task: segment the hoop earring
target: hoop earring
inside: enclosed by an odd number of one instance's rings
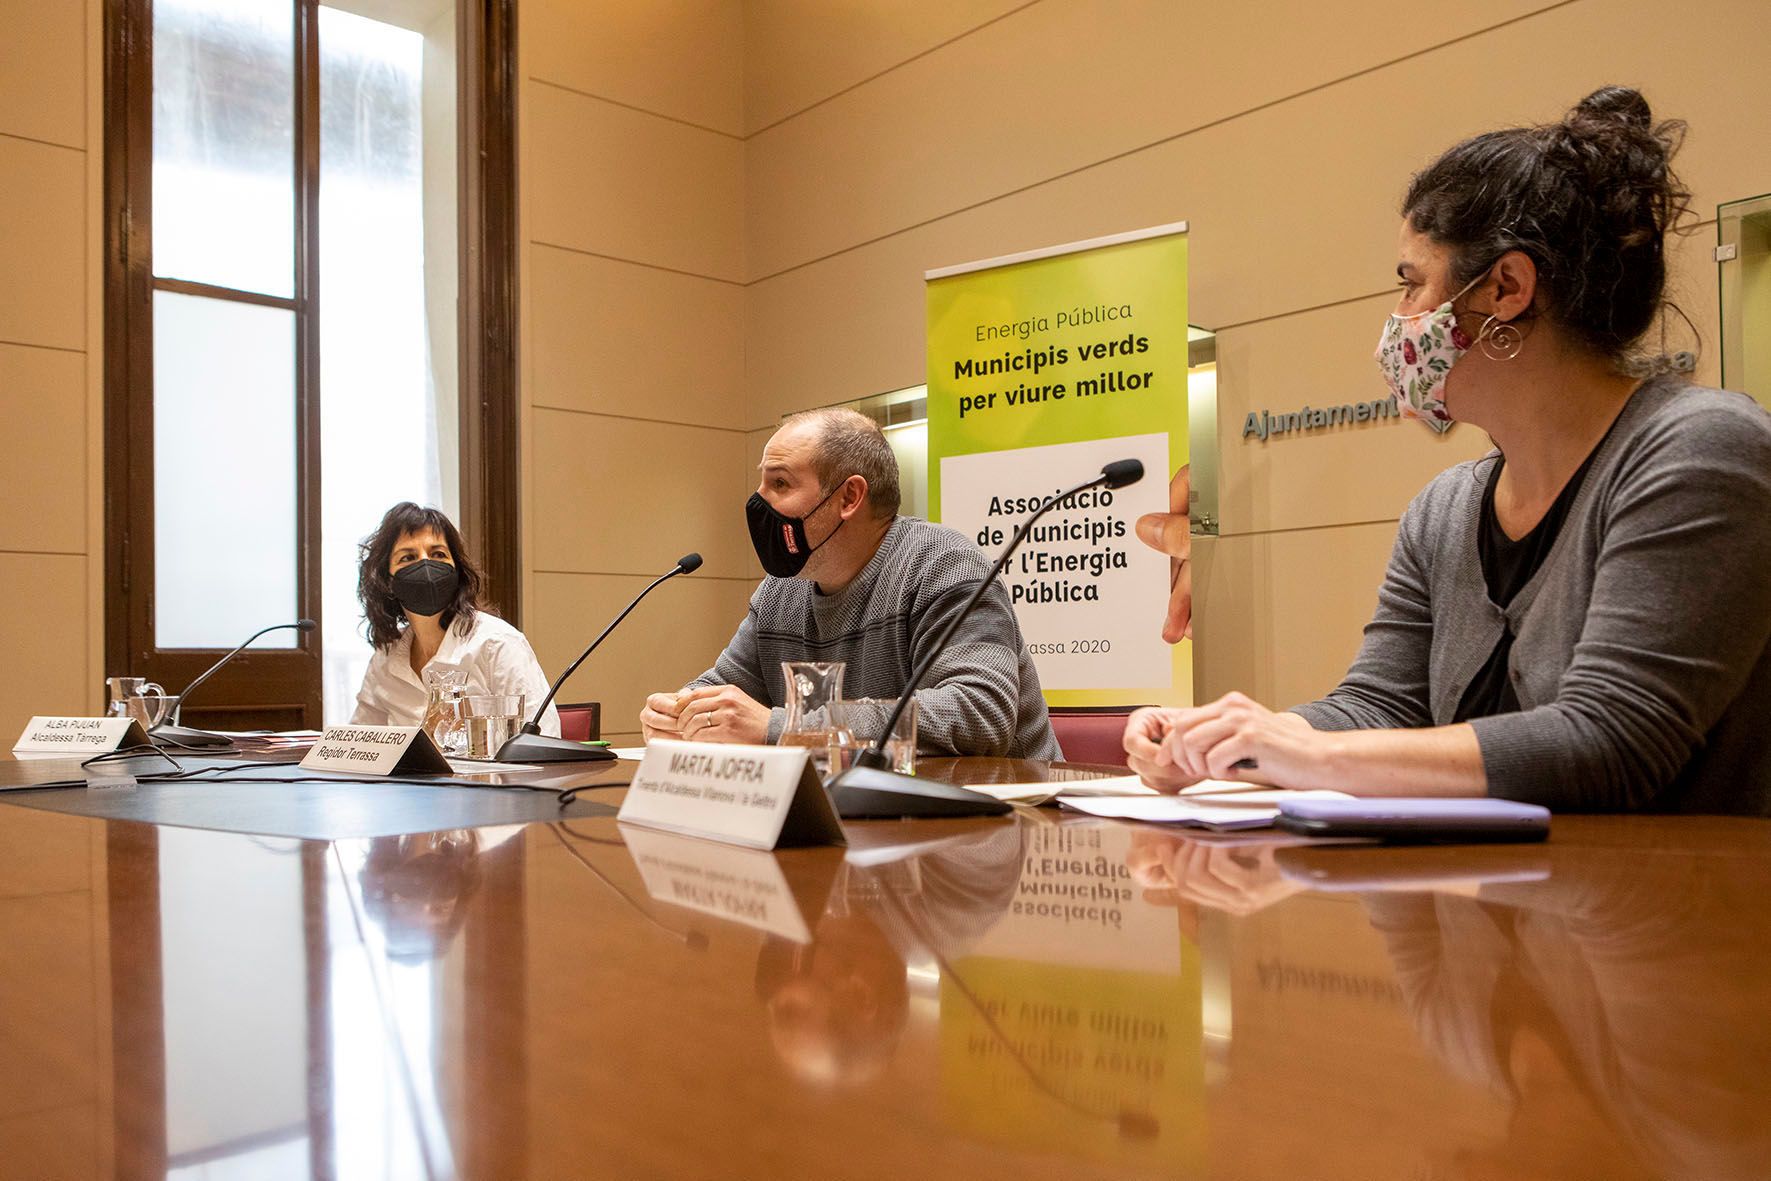
[[[1477,341],[1484,355],[1492,360],[1507,361],[1516,358],[1522,350],[1524,342],[1523,334],[1514,324],[1498,321],[1497,317],[1490,315],[1484,322],[1478,334]]]

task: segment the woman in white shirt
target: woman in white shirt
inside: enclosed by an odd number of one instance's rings
[[[523,694],[529,711],[547,695],[549,684],[526,638],[516,628],[486,611],[479,602],[481,579],[454,524],[440,511],[404,501],[388,511],[375,533],[361,543],[358,593],[374,652],[357,699],[353,725],[420,725],[430,696],[423,677],[427,671],[457,670],[465,674],[469,694]],[[557,710],[550,704],[540,724],[543,734],[557,737],[561,731]]]

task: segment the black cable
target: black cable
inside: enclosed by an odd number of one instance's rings
[[[345,778],[334,775],[311,775],[288,777],[219,776],[197,779],[189,777],[152,780],[155,782],[247,783],[289,784],[298,783],[327,783],[384,785],[390,782],[428,783],[433,781],[407,780],[391,780],[387,777],[373,778],[360,777],[354,778]],[[435,781],[445,784],[449,781]]]
[[[189,752],[220,755],[220,754],[241,753],[243,749],[229,737],[227,746],[221,747],[211,745],[203,746],[182,742],[159,732],[151,732],[151,736],[158,744]]]
[[[280,784],[304,783],[381,784],[396,782],[426,784],[451,782],[446,780],[391,779],[387,777],[345,777],[332,773],[297,776],[262,776],[237,774],[238,765],[203,767],[145,774],[133,776],[137,783],[169,784],[188,783],[257,783]],[[18,790],[39,790],[88,786],[89,780],[84,779],[57,781],[31,785]],[[283,767],[300,766],[298,760],[248,764],[257,767]],[[178,766],[177,761],[161,755]]]
[[[98,754],[82,760],[79,765],[86,767],[98,763],[112,761],[120,761],[140,757],[157,757],[163,759],[182,771],[182,765],[170,755],[152,744],[133,744],[116,750]]]
[[[623,781],[589,784],[561,790],[556,797],[559,805],[562,809],[577,801],[578,792],[602,788],[625,787],[631,786],[632,780]]]

